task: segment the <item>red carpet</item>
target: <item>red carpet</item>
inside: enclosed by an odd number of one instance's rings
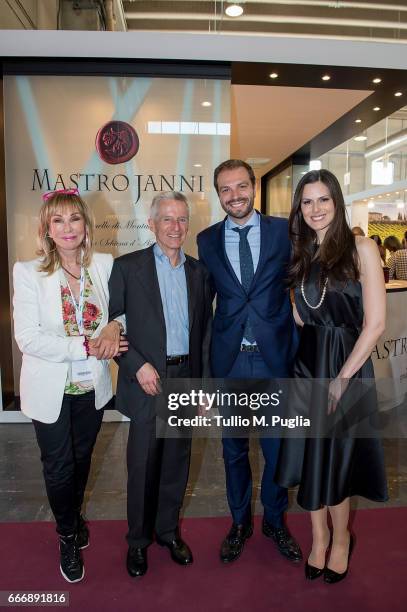
[[[353,526],[357,539],[348,577],[338,585],[325,585],[321,579],[306,583],[302,566],[293,565],[280,556],[273,543],[260,534],[260,518],[256,518],[254,535],[247,543],[241,559],[229,566],[223,566],[218,559],[219,544],[230,525],[229,518],[185,519],[182,525],[182,534],[193,550],[195,558],[193,566],[184,568],[172,563],[167,550],[154,545],[149,548],[149,571],[145,577],[135,580],[128,576],[125,567],[126,544],[125,539],[126,525],[124,521],[91,521],[91,546],[84,551],[86,574],[82,583],[69,584],[60,576],[56,535],[52,524],[43,522],[11,524],[0,524],[1,557],[0,566],[0,590],[70,591],[70,610],[98,611],[183,612],[258,611],[277,612],[364,612],[390,610],[394,612],[405,612],[407,589],[407,508],[390,509],[360,510],[354,515]],[[308,514],[289,514],[288,524],[307,555],[310,545],[310,528]]]

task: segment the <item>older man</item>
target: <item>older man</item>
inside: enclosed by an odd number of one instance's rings
[[[156,238],[155,244],[148,248],[122,256],[115,260],[109,284],[110,294],[110,318],[113,319],[123,313],[126,317],[129,351],[120,358],[116,403],[117,409],[130,418],[130,425],[127,452],[128,480],[128,539],[127,571],[133,577],[142,576],[147,570],[147,547],[151,544],[154,532],[158,544],[169,548],[173,560],[183,566],[192,563],[192,552],[180,536],[178,521],[188,479],[191,440],[183,438],[156,438],[156,413],[154,396],[160,392],[160,379],[196,377],[209,374],[209,346],[212,312],[210,291],[207,274],[201,263],[183,252],[182,247],[188,232],[189,210],[186,198],[180,192],[165,192],[156,196],[152,201],[149,225]]]

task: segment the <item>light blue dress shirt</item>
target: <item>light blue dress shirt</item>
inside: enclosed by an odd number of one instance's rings
[[[166,328],[167,348],[167,356],[185,355],[189,354],[189,322],[187,288],[185,270],[184,264],[186,260],[184,252],[180,250],[180,261],[174,268],[171,264],[169,259],[163,252],[159,245],[156,243],[153,248],[161,298],[163,307]]]
[[[229,215],[227,218],[225,224],[225,246],[226,254],[236,275],[241,283],[241,278],[239,252],[239,246],[240,238],[237,232],[233,231],[234,228],[242,229],[244,227],[252,226],[247,236],[252,255],[254,270],[255,274],[258,265],[260,253],[260,216],[255,210],[250,218],[244,225],[240,225],[233,220]],[[244,337],[241,343],[246,344],[250,344]]]

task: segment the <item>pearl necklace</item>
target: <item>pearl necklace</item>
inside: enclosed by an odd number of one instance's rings
[[[301,293],[304,300],[307,306],[312,309],[319,309],[322,304],[324,300],[326,293],[328,280],[328,276],[325,280],[323,288],[321,297],[319,301],[316,305],[311,305],[307,300],[305,295],[304,284],[304,278],[302,279],[301,284]]]

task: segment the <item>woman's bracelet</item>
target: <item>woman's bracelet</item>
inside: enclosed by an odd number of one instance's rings
[[[83,339],[83,344],[85,348],[87,358],[89,358],[90,354],[89,340],[87,336],[83,336],[84,340]]]

